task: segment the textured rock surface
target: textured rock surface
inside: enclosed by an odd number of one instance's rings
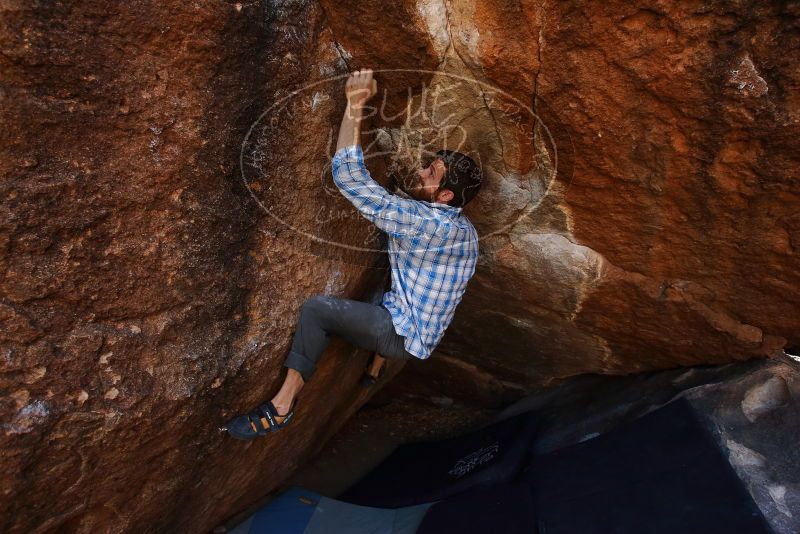
[[[278,485],[365,400],[354,387],[366,356],[337,341],[302,398],[297,424],[278,439],[248,445],[227,441],[215,431],[222,420],[262,400],[277,384],[301,302],[314,292],[364,299],[383,289],[385,258],[369,250],[381,241],[338,195],[326,171],[341,107],[341,80],[325,81],[358,66],[393,70],[377,75],[387,92],[383,116],[372,121],[370,169],[382,181],[410,144],[465,141],[484,167],[488,180],[478,200],[467,210],[482,235],[483,260],[437,355],[487,379],[481,392],[518,391],[585,372],[618,373],[763,356],[800,341],[798,174],[800,9],[797,4],[657,2],[640,8],[625,2],[504,2],[499,0],[360,2],[356,10],[332,1],[218,2],[138,1],[8,2],[0,6],[1,140],[0,270],[1,516],[7,531],[201,531]],[[758,417],[760,393],[754,392],[750,416]],[[401,115],[426,103],[428,112]],[[281,104],[253,127],[259,114]]]
[[[312,243],[282,238],[272,220],[259,211],[239,177],[239,150],[248,127],[281,89],[303,81],[325,64],[331,42],[319,6],[294,4],[281,9],[219,2],[85,2],[3,3],[2,50],[2,247],[2,459],[0,531],[29,532],[61,528],[67,531],[199,532],[276,485],[361,403],[356,382],[367,356],[338,343],[305,394],[297,417],[304,421],[269,443],[247,444],[224,439],[217,429],[228,417],[260,403],[276,384],[302,300],[314,293],[328,292],[361,298],[383,283],[383,271],[330,261],[311,251]],[[325,159],[324,139],[314,148],[299,125],[283,138],[286,149],[284,164],[297,171],[280,175],[284,195],[280,207],[312,213],[308,206],[326,199],[299,197],[297,174]],[[309,117],[308,129],[315,128],[329,117]],[[346,235],[355,231],[341,225],[332,231]]]
[[[533,100],[546,123],[565,126],[571,142],[559,145],[570,158],[558,180],[569,181],[567,191],[551,188],[551,202],[545,202],[510,231],[484,240],[484,262],[441,351],[487,366],[494,374],[525,384],[580,372],[617,373],[704,362],[712,363],[772,353],[786,341],[798,343],[800,298],[797,264],[800,235],[797,133],[800,129],[798,4],[659,2],[637,7],[627,2],[609,2],[590,8],[580,2],[504,3],[476,1],[473,7],[451,10],[451,22],[474,36],[474,48],[457,39],[452,43],[474,73],[471,61],[483,67],[477,72],[516,98]],[[497,210],[476,210],[475,219],[484,230],[497,220]],[[515,193],[511,187],[491,201],[491,207],[512,203]]]

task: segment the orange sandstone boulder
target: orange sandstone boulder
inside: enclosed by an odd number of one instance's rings
[[[276,390],[301,303],[315,292],[359,299],[379,298],[387,280],[383,238],[343,200],[330,179],[329,165],[341,116],[343,77],[354,68],[375,68],[380,90],[363,136],[370,170],[383,185],[443,146],[469,151],[484,167],[485,186],[466,211],[481,234],[482,259],[451,326],[433,357],[460,370],[465,385],[493,398],[584,373],[616,374],[768,356],[800,341],[800,214],[799,10],[794,4],[662,2],[639,8],[627,2],[365,1],[354,7],[331,1],[210,2],[94,1],[30,3],[11,0],[0,14],[0,148],[0,277],[0,448],[1,531],[202,532],[276,488],[367,399],[356,385],[367,355],[336,339],[302,395],[294,425],[257,443],[232,442],[217,430],[230,415],[251,408]]]

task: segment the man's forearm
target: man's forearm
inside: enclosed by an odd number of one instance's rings
[[[360,125],[363,115],[363,106],[352,106],[348,101],[340,127],[337,145],[337,150],[352,145],[356,145],[360,144]]]
[[[377,82],[372,78],[372,69],[361,69],[351,74],[345,84],[345,95],[347,104],[340,128],[337,146],[337,150],[353,145],[360,145],[360,124],[363,117],[364,105],[377,91]]]

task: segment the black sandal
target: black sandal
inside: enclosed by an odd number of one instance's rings
[[[250,413],[235,417],[228,422],[224,428],[231,437],[242,440],[251,440],[269,433],[278,431],[287,425],[291,420],[294,414],[294,408],[296,403],[295,399],[289,412],[285,415],[279,414],[271,401],[263,404]],[[284,417],[283,421],[278,423],[274,417]]]

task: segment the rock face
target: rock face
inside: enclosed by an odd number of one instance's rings
[[[281,484],[366,398],[355,386],[367,355],[335,339],[315,379],[304,388],[297,423],[269,441],[233,444],[216,430],[228,416],[250,408],[275,390],[302,300],[317,292],[359,299],[378,298],[387,281],[380,236],[339,197],[328,172],[342,108],[343,74],[362,66],[378,70],[380,108],[365,133],[369,168],[384,183],[443,145],[469,150],[483,166],[487,183],[467,212],[482,235],[482,261],[437,355],[478,370],[502,386],[522,390],[586,372],[614,374],[766,356],[800,341],[798,142],[800,138],[800,7],[795,3],[631,3],[448,1],[359,2],[357,9],[330,0],[243,2],[131,1],[7,2],[0,18],[1,115],[0,318],[2,531],[201,531]],[[753,392],[751,416],[758,417],[761,393]]]
[[[2,259],[2,459],[0,529],[5,532],[64,531],[200,532],[277,485],[362,403],[356,384],[367,355],[336,342],[297,411],[301,424],[268,443],[248,444],[225,439],[217,429],[228,417],[253,407],[274,391],[303,299],[324,291],[363,299],[383,283],[384,271],[329,260],[311,250],[313,243],[287,238],[253,200],[239,175],[239,150],[251,123],[272,103],[277,92],[305,80],[319,66],[331,43],[320,6],[166,2],[86,2],[4,3],[2,29],[2,222],[0,228]],[[287,165],[280,177],[284,208],[313,216],[312,201],[297,194],[304,186],[295,178],[325,159],[324,143],[313,149],[297,121],[297,128],[274,140]],[[309,117],[308,130],[320,129],[317,121],[330,122],[327,117]],[[346,236],[357,231],[341,225],[331,231]]]
[[[659,2],[644,7],[618,1],[591,7],[579,2],[548,2],[498,9],[497,2],[478,2],[450,14],[478,44],[454,41],[453,48],[482,67],[476,71],[516,99],[532,101],[545,125],[568,132],[557,146],[567,156],[547,200],[510,230],[485,240],[484,261],[442,351],[490,368],[496,375],[525,384],[582,372],[621,373],[687,364],[719,362],[770,354],[786,342],[796,344],[800,311],[797,246],[800,238],[797,137],[800,115],[796,93],[800,55],[797,5]],[[488,213],[476,205],[475,220],[483,230],[497,222],[498,214],[518,196],[513,177],[495,163],[496,194]]]

